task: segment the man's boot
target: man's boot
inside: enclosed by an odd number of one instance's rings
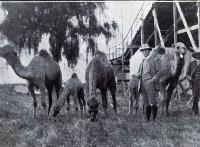
[[[151,111],[151,106],[146,106],[146,117],[148,123],[150,121]]]
[[[155,103],[152,107],[153,119],[155,121],[157,113],[157,105]]]

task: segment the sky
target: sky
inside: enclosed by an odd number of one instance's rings
[[[111,40],[108,46],[105,45],[105,40],[101,38],[98,41],[99,50],[106,51],[106,49],[111,47],[122,41],[121,32],[122,34],[122,23],[123,25],[123,31],[124,36],[125,36],[133,22],[133,21],[142,5],[143,2],[128,1],[124,2],[114,1],[108,1],[110,2],[106,2],[107,9],[105,10],[105,14],[102,16],[98,16],[102,19],[99,21],[104,21],[104,19],[107,19],[111,21],[114,20],[118,23],[119,29],[118,33],[117,34],[117,38]],[[64,81],[65,81],[70,78],[70,77],[73,72],[77,72],[78,73],[81,80],[84,81],[86,65],[85,60],[85,45],[81,45],[82,49],[80,51],[80,58],[77,65],[74,70],[68,68],[66,62],[67,62],[63,57],[63,61],[59,63],[61,67],[62,72],[64,76]],[[5,83],[23,83],[26,81],[17,77],[9,65],[8,67],[4,59],[0,58],[0,76],[1,74],[0,80],[0,84]],[[24,50],[24,52],[21,56],[21,60],[23,65],[28,65],[28,64],[33,57],[33,55],[28,55]],[[42,39],[42,41],[39,46],[39,50],[43,48],[49,48],[48,39],[49,36],[44,35]],[[4,18],[4,13],[0,8],[0,21],[1,23]]]

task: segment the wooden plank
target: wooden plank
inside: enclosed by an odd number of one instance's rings
[[[200,48],[200,2],[198,2],[198,43],[199,43],[198,47]]]
[[[141,22],[142,22],[141,25],[141,44],[144,44],[144,22],[143,17],[143,13],[142,11]]]
[[[173,3],[173,14],[174,28],[174,46],[177,42],[177,11],[175,3]]]
[[[155,9],[152,11],[153,15],[155,24],[159,37],[161,44],[162,47],[165,47],[163,39],[161,33],[160,28],[158,23],[157,16]]]
[[[186,30],[191,43],[193,48],[194,48],[195,51],[197,51],[197,49],[196,44],[190,31],[187,23],[182,11],[180,6],[179,2],[175,2],[176,5],[181,18],[183,23]]]
[[[198,29],[198,24],[196,25],[194,25],[188,28],[190,29],[188,30],[192,31]],[[185,29],[180,29],[182,30],[178,30],[177,33],[178,34],[186,33],[188,31]]]

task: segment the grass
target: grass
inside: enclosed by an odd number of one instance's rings
[[[156,147],[161,146],[200,146],[200,120],[199,116],[193,116],[191,112],[191,108],[183,105],[185,103],[177,102],[170,110],[170,117],[163,116],[159,114],[156,122],[145,123],[141,109],[137,116],[131,115],[127,117],[128,107],[128,98],[124,98],[120,96],[117,97],[118,103],[118,115],[115,115],[111,105],[110,107],[111,102],[109,97],[109,117],[105,119],[103,116],[103,112],[101,107],[96,122],[91,122],[86,118],[80,118],[78,113],[76,113],[73,109],[68,113],[65,106],[56,120],[48,119],[48,116],[42,110],[39,96],[38,100],[37,118],[33,119],[33,113],[32,98],[28,95],[18,93],[14,91],[14,85],[0,85],[0,147],[55,147],[89,147],[87,146],[96,147],[104,147],[109,146],[113,147],[148,146]],[[54,104],[55,102],[55,95],[54,97]]]

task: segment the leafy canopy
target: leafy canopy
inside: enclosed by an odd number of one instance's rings
[[[79,41],[81,37],[88,45],[87,52],[94,52],[95,48],[95,43],[94,38],[102,34],[106,39],[106,43],[113,36],[111,32],[117,30],[117,23],[113,21],[108,23],[101,24],[99,23],[95,14],[95,10],[101,10],[102,14],[105,8],[105,4],[101,2],[67,2],[63,3],[59,2],[42,2],[38,3],[36,2],[32,3],[28,2],[18,3],[9,3],[3,2],[2,7],[7,13],[6,18],[0,26],[0,30],[2,34],[6,36],[8,40],[13,42],[18,45],[19,49],[28,47],[29,51],[34,48],[34,52],[37,53],[39,44],[41,40],[43,34],[48,33],[50,34],[49,42],[50,46],[50,50],[54,59],[58,62],[61,58],[62,49],[65,57],[67,58],[69,65],[71,64],[76,65],[79,54]]]

